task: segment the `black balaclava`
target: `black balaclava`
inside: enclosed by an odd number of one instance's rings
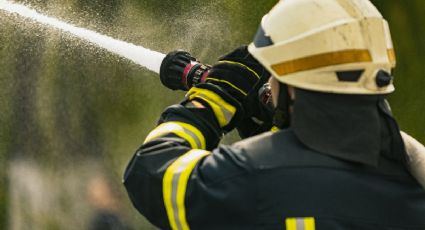
[[[299,140],[308,147],[321,153],[345,160],[364,164],[372,166],[378,166],[380,157],[385,157],[389,160],[399,162],[406,165],[407,157],[397,123],[393,117],[384,96],[380,95],[351,95],[333,94],[316,92],[299,89],[295,89],[295,100],[291,120],[291,126]],[[284,89],[281,94],[287,94]],[[287,88],[286,84],[280,86]]]

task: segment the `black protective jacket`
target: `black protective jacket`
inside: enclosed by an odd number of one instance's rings
[[[379,157],[376,165],[370,165],[348,160],[322,153],[304,145],[293,129],[265,133],[242,141],[230,146],[221,145],[216,148],[219,138],[214,118],[207,112],[179,105],[171,107],[162,115],[159,126],[149,135],[146,141],[134,155],[125,172],[124,183],[135,208],[152,223],[162,229],[245,229],[330,230],[350,229],[357,230],[425,230],[425,192],[411,176],[402,164],[383,156]]]

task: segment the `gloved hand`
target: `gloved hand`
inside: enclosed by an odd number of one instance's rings
[[[209,72],[206,82],[214,84],[222,88],[240,102],[244,102],[248,95],[250,93],[254,90],[254,86],[260,81],[260,76],[265,69],[248,53],[247,46],[241,46],[232,52],[220,58],[217,64],[215,64]]]
[[[192,88],[187,95],[190,100],[196,98],[205,101],[214,101],[210,98],[206,99],[205,90],[212,92],[220,97],[223,102],[217,103],[215,106],[211,106],[211,103],[206,103],[209,107],[217,107],[218,104],[228,104],[227,113],[224,108],[221,112],[216,108],[215,111],[221,128],[227,132],[237,126],[243,138],[253,133],[256,134],[253,130],[259,130],[259,126],[267,123],[271,127],[272,118],[262,109],[258,97],[258,91],[263,84],[267,81],[270,75],[249,53],[246,46],[242,46],[225,56],[219,59],[219,62],[212,67],[206,79],[204,84],[200,84]],[[204,95],[195,95],[199,91],[204,91]],[[256,117],[255,119],[258,123],[253,121],[251,117]],[[234,113],[229,111],[234,109]]]
[[[229,54],[221,58],[218,64],[211,70],[206,82],[216,82],[227,90],[232,95],[241,102],[244,112],[244,116],[236,127],[241,137],[244,138],[258,134],[265,131],[269,131],[272,127],[273,113],[266,108],[264,104],[260,103],[258,93],[260,89],[270,78],[270,74],[248,51],[247,46],[242,46]],[[234,81],[245,94],[243,94],[239,91],[229,87],[221,82],[216,80],[225,80],[229,78],[231,79],[227,81]],[[214,76],[220,76],[221,78]]]
[[[401,135],[403,139],[405,145],[406,151],[409,157],[409,164],[410,170],[412,174],[423,187],[425,188],[425,146],[423,145],[415,139],[407,134],[401,131]]]

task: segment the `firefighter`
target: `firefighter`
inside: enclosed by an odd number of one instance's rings
[[[289,230],[380,229],[400,229],[425,230],[425,192],[407,170],[409,162],[398,126],[385,99],[387,95],[394,91],[392,70],[395,66],[395,55],[388,25],[376,8],[367,0],[284,0],[279,2],[263,19],[252,44],[238,49],[222,58],[203,77],[190,77],[197,79],[196,84],[186,84],[188,91],[183,102],[166,109],[160,117],[158,126],[149,134],[128,165],[124,177],[124,184],[136,209],[152,223],[162,229],[285,229]],[[266,73],[270,73],[271,103],[254,103],[251,95],[256,95]],[[229,146],[219,144],[221,137],[236,128],[245,136],[261,133]],[[176,53],[171,53],[162,63],[161,79],[167,79],[167,70],[178,70],[172,60]],[[277,128],[270,132],[260,132],[270,126],[270,119]],[[273,119],[266,111],[273,109]]]

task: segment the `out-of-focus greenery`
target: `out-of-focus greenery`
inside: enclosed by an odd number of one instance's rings
[[[129,224],[140,229],[145,229],[149,226],[129,203],[120,183],[120,177],[128,160],[150,130],[154,127],[159,114],[168,105],[179,102],[184,94],[180,92],[173,92],[161,86],[158,76],[128,61],[106,52],[67,34],[0,11],[0,109],[0,207],[0,226],[13,226],[14,204],[11,191],[14,182],[10,178],[14,162],[28,159],[42,169],[46,180],[75,175],[82,185],[76,187],[74,196],[62,196],[63,189],[56,188],[54,184],[45,190],[61,198],[60,203],[43,217],[45,221],[34,222],[43,229],[68,229],[83,228],[87,225],[79,220],[89,220],[77,214],[70,208],[72,203],[84,202],[84,191],[78,194],[79,188],[84,186],[88,174],[93,173],[100,167],[111,177],[121,194],[122,212]],[[62,20],[165,53],[178,48],[187,50],[206,63],[212,63],[221,55],[240,45],[250,43],[262,16],[278,1],[274,0],[254,1],[236,0],[232,1],[218,0],[209,1],[189,0],[174,1],[136,0],[69,0],[65,1],[41,0],[23,0],[18,2],[30,5],[39,11]],[[390,99],[396,116],[402,128],[425,143],[425,95],[422,90],[425,86],[425,67],[421,62],[425,55],[425,39],[424,15],[425,3],[420,0],[401,1],[391,0],[374,1],[390,23],[399,65],[395,73],[397,91]],[[88,158],[97,165],[92,172],[86,162]],[[53,210],[59,210],[66,215],[58,216]],[[62,226],[73,221],[77,222],[75,226]],[[89,208],[82,204],[77,208]],[[80,198],[74,201],[69,197]]]
[[[425,15],[423,11],[425,5],[425,1],[411,1],[375,0],[374,2],[389,22],[392,35],[397,56],[397,68],[394,70],[396,91],[390,98],[393,111],[402,129],[413,135],[421,141],[425,143],[425,95],[424,91],[425,85],[425,65],[423,64],[425,56],[425,43],[423,42],[425,37]]]

